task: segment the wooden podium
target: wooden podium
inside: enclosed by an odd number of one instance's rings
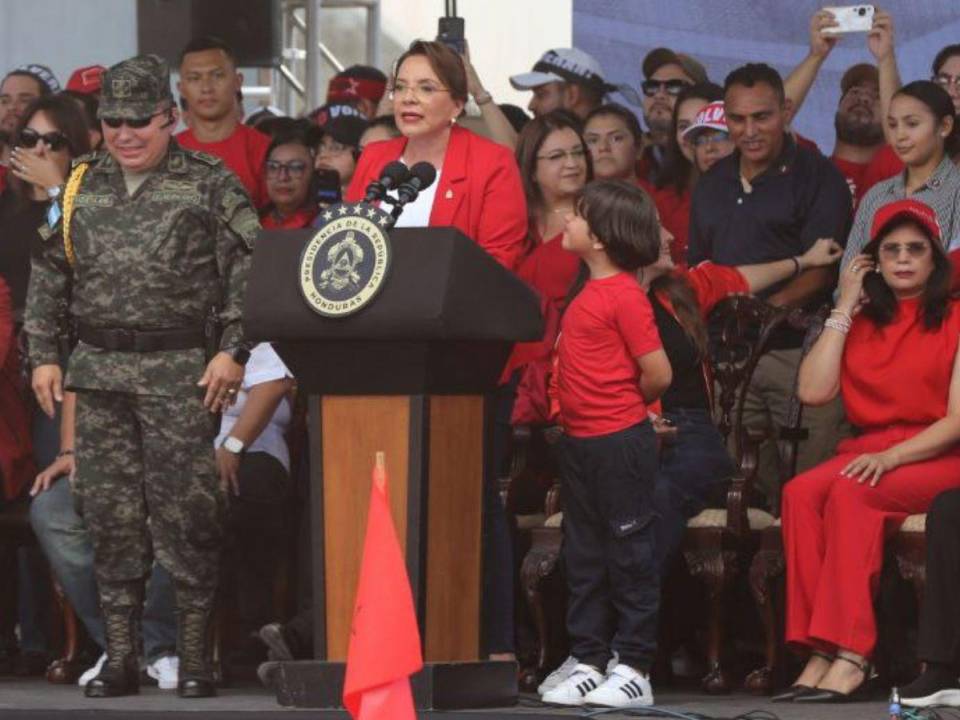
[[[364,535],[375,451],[385,450],[393,519],[406,557],[427,667],[412,683],[418,708],[498,706],[517,696],[514,664],[481,662],[482,492],[485,473],[491,470],[490,445],[493,409],[484,395],[495,387],[514,341],[538,340],[542,333],[538,300],[530,290],[471,241],[452,228],[395,229],[391,234],[393,257],[390,274],[375,301],[347,318],[327,318],[314,313],[302,298],[297,280],[300,254],[313,231],[262,232],[256,248],[244,312],[244,330],[251,340],[272,342],[309,397],[315,653],[318,662],[284,664],[278,698],[285,704],[315,707],[339,706]]]

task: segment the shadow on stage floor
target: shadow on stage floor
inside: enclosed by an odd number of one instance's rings
[[[256,687],[234,687],[223,689],[217,698],[198,700],[181,700],[172,692],[145,686],[138,696],[109,699],[85,699],[78,687],[52,685],[44,681],[3,678],[0,682],[0,720],[73,720],[80,718],[115,720],[133,718],[143,720],[271,720],[309,713],[309,717],[320,720],[349,719],[344,711],[296,710],[280,707],[271,693]],[[886,703],[882,701],[844,705],[815,707],[786,704],[771,704],[768,699],[736,694],[720,697],[711,697],[695,693],[666,691],[657,694],[658,706],[675,713],[694,713],[716,718],[734,718],[754,710],[765,711],[758,720],[866,720],[883,720],[888,717]],[[555,709],[540,705],[532,696],[524,696],[515,708],[467,711],[423,712],[419,717],[449,720],[508,720],[512,718],[535,720],[554,718],[585,717],[591,711]],[[638,716],[613,713],[599,717],[615,719]]]

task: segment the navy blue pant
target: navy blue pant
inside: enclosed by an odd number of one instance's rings
[[[662,572],[666,572],[681,544],[688,520],[701,512],[718,496],[734,472],[734,467],[722,437],[706,410],[698,409],[679,410],[664,412],[664,417],[672,421],[678,430],[674,441],[663,445],[660,456],[660,464],[653,501],[658,515],[655,532],[657,553]]]
[[[646,421],[613,434],[589,438],[566,437],[559,443],[564,519],[563,559],[569,591],[567,622],[572,654],[584,663],[603,669],[614,651],[619,654],[621,662],[643,672],[649,669],[655,655],[660,582],[655,552],[653,496],[657,465],[656,439],[650,423]]]

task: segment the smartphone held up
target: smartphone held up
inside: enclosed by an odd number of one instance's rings
[[[846,33],[868,32],[872,29],[874,16],[876,9],[874,5],[857,5],[855,6],[829,6],[822,9],[832,14],[837,24],[823,29],[821,32],[826,35],[834,35]]]

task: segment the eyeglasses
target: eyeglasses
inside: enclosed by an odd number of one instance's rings
[[[114,129],[118,129],[125,125],[132,129],[142,129],[148,126],[151,122],[153,118],[164,113],[169,112],[169,110],[164,110],[145,117],[135,118],[107,117],[102,117],[101,120],[107,127]]]
[[[929,248],[928,243],[921,241],[914,241],[905,244],[895,243],[885,243],[880,246],[880,253],[889,259],[897,259],[900,257],[902,250],[906,249],[908,255],[913,258],[919,258],[926,254]]]
[[[731,141],[728,132],[718,131],[714,133],[702,133],[696,136],[691,142],[696,147],[705,147],[711,145]]]
[[[27,128],[21,131],[17,145],[27,148],[34,148],[42,140],[51,151],[57,151],[69,146],[69,141],[63,133],[56,131],[41,134],[31,128]]]
[[[646,80],[641,84],[641,88],[644,94],[648,97],[654,97],[662,88],[668,95],[675,96],[680,94],[684,88],[691,86],[687,81],[677,79],[663,81],[653,80]]]
[[[332,141],[328,143],[321,143],[317,149],[317,154],[322,155],[325,153],[332,155],[339,155],[352,150],[351,146],[345,145],[336,141]]]
[[[937,74],[931,80],[946,89],[949,89],[950,86],[954,86],[960,89],[960,75],[954,76],[946,74]]]
[[[409,90],[415,99],[425,101],[432,99],[438,93],[445,92],[449,92],[449,89],[429,82],[422,82],[415,85],[400,82],[396,82],[390,92],[390,98],[393,99],[405,97]]]
[[[276,176],[285,174],[294,177],[301,177],[307,169],[307,163],[300,161],[281,162],[270,160],[266,162],[267,174]]]
[[[588,134],[585,137],[586,145],[592,148],[600,146],[601,144],[608,145],[612,147],[617,147],[626,143],[632,136],[625,132],[617,132],[606,135]]]
[[[586,152],[582,146],[566,151],[562,150],[557,150],[545,155],[537,155],[537,159],[553,163],[561,162],[567,158],[577,162],[581,161],[585,158]]]

